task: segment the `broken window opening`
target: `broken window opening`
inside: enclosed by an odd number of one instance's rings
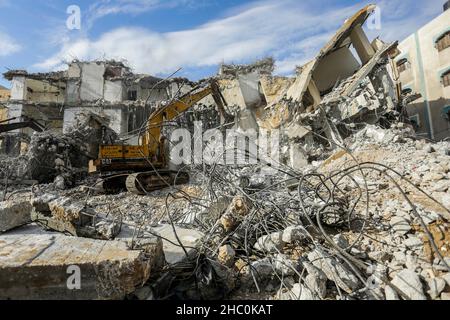
[[[263,106],[267,106],[268,103],[267,102],[266,96],[265,96],[261,82],[258,82],[258,89],[260,97],[262,107]]]
[[[404,88],[402,91],[402,95],[404,95],[404,96],[408,95],[412,93],[412,89],[410,88]]]
[[[314,99],[309,90],[307,90],[304,95],[302,100],[302,104],[305,109],[307,109],[314,106]]]
[[[400,60],[397,63],[398,72],[401,73],[407,70],[408,68],[409,70],[409,63],[407,59],[405,58]]]
[[[137,90],[129,90],[128,93],[128,100],[131,101],[137,101]]]
[[[120,77],[122,73],[122,67],[120,66],[110,66],[108,67],[107,67],[104,74],[104,78],[109,79],[107,78],[111,78]]]
[[[441,76],[442,78],[442,83],[444,87],[449,87],[450,85],[450,70],[449,70]]]
[[[450,47],[450,31],[448,31],[439,38],[436,42],[436,47],[438,51],[439,52],[440,52]]]

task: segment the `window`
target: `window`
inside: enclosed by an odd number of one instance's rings
[[[442,114],[445,120],[446,119],[448,121],[450,121],[450,106],[447,106],[443,108],[442,113]]]
[[[409,65],[408,61],[405,57],[404,59],[402,59],[397,62],[397,66],[398,70],[400,73],[406,70],[407,68],[408,70]]]
[[[443,35],[436,41],[436,47],[439,52],[445,50],[445,49],[450,47],[450,30]]]
[[[402,95],[406,95],[405,96],[412,93],[412,89],[410,88],[406,88],[402,90]]]
[[[444,87],[449,87],[450,85],[450,70],[447,71],[447,72],[442,75],[442,83]]]
[[[409,119],[411,123],[415,130],[418,130],[420,127],[420,118],[418,114],[415,115],[410,117]]]
[[[128,100],[131,101],[136,101],[137,99],[137,91],[135,90],[132,90],[128,91]]]

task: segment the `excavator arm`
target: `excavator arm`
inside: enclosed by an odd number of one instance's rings
[[[161,147],[162,142],[160,141],[162,126],[166,121],[171,121],[206,97],[211,95],[217,105],[222,117],[226,117],[227,114],[225,108],[227,106],[226,102],[221,93],[218,85],[215,80],[211,80],[208,86],[199,91],[195,89],[164,107],[157,110],[149,117],[148,124],[148,129],[142,141],[142,146],[148,146],[148,152],[151,156],[156,154]],[[164,151],[159,150],[160,154]]]

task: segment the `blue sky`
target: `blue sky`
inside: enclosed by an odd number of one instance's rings
[[[292,73],[296,65],[300,65],[312,58],[349,16],[368,3],[376,3],[381,9],[381,30],[368,30],[372,37],[379,35],[386,41],[401,40],[427,22],[441,13],[444,0],[375,0],[369,1],[331,0],[256,0],[252,1],[234,0],[53,0],[42,1],[22,0],[0,0],[0,73],[12,69],[26,69],[33,72],[56,70],[64,68],[64,63],[76,58],[81,60],[111,58],[127,61],[136,72],[164,75],[183,67],[179,74],[194,80],[217,73],[219,63],[246,63],[271,55],[277,60],[276,73],[285,75]],[[81,8],[81,30],[69,30],[66,25],[67,9],[72,4]],[[1,78],[0,84],[9,86],[8,82]]]

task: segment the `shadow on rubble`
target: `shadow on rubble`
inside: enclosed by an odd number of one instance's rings
[[[234,286],[234,280],[227,274],[227,268],[209,258],[202,254],[189,261],[183,262],[171,267],[168,271],[158,278],[150,279],[151,287],[153,294],[153,299],[160,300],[222,300],[227,298]]]

